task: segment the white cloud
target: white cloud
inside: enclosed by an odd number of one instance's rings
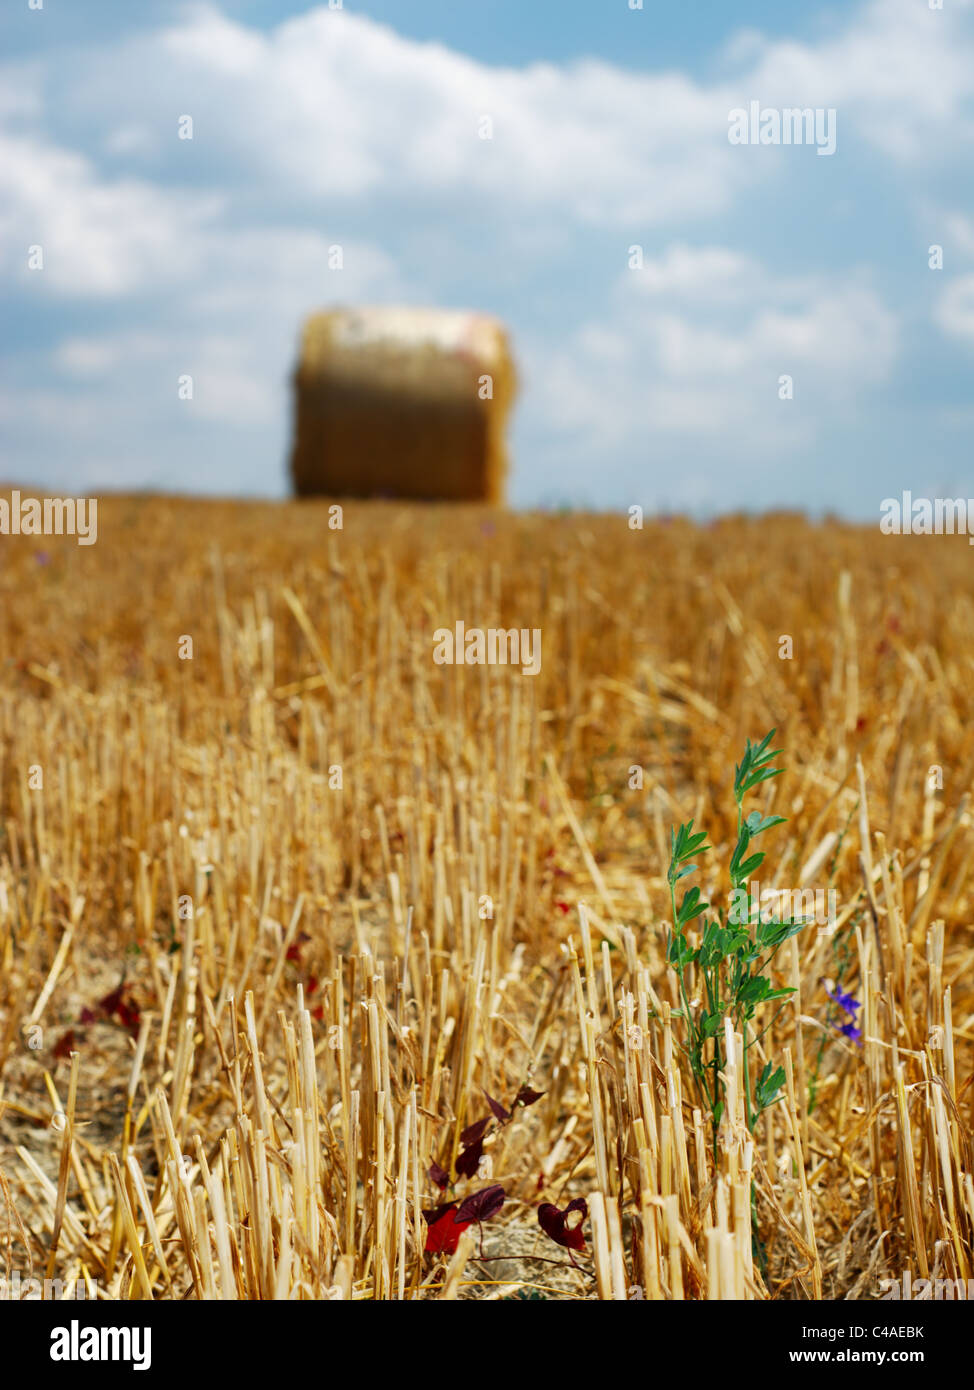
[[[964,127],[974,90],[974,45],[951,13],[931,11],[914,0],[878,0],[855,13],[839,34],[815,43],[764,40],[753,34],[733,52],[741,71],[709,85],[679,73],[641,74],[593,61],[494,68],[436,44],[418,43],[358,15],[319,6],[264,33],[236,23],[208,4],[192,7],[178,24],[121,41],[114,49],[6,68],[19,112],[39,111],[45,99],[92,145],[147,171],[142,179],[109,179],[84,158],[36,136],[8,136],[0,153],[1,187],[16,211],[3,230],[51,245],[49,287],[67,293],[121,294],[156,276],[178,276],[198,251],[198,233],[231,201],[249,204],[253,188],[280,205],[286,198],[318,210],[326,200],[329,222],[340,225],[349,208],[377,198],[387,207],[447,204],[454,215],[511,215],[523,209],[584,224],[636,228],[714,216],[803,157],[804,151],[739,149],[726,142],[728,111],[754,97],[766,104],[837,105],[841,143],[849,122],[895,160],[935,154]],[[194,140],[177,140],[177,120],[193,115]],[[493,139],[478,139],[478,123],[485,114],[493,121]],[[199,192],[203,171],[215,175],[215,186]],[[731,290],[735,272],[730,261],[722,270]],[[159,186],[160,165],[171,186]]]
[[[83,380],[90,380],[116,372],[120,366],[148,360],[156,360],[165,353],[164,345],[158,335],[133,332],[127,332],[114,335],[96,336],[74,336],[62,339],[52,355],[54,365],[70,376]]]
[[[222,422],[231,425],[272,425],[281,412],[281,383],[249,339],[240,335],[202,333],[122,333],[87,337],[74,337],[63,340],[53,354],[53,363],[70,378],[93,388],[108,409],[117,407],[119,393],[130,392],[135,383],[141,388],[139,394],[170,402],[179,400],[177,388],[182,377],[193,378],[194,396],[183,403],[186,411],[203,420]]]
[[[184,278],[199,262],[201,228],[219,211],[222,200],[214,195],[186,195],[132,179],[113,181],[102,178],[87,157],[52,146],[41,138],[0,135],[0,197],[6,207],[0,216],[0,267],[6,273],[36,276],[32,286],[43,292],[82,297],[117,296]],[[28,271],[28,247],[41,245],[45,261],[43,271]]]
[[[940,296],[935,312],[935,320],[941,329],[951,337],[967,340],[974,344],[974,272],[956,278],[950,281]]]
[[[772,274],[754,258],[717,246],[694,248],[681,243],[668,247],[659,259],[647,261],[641,271],[626,271],[617,283],[618,302],[639,306],[636,317],[626,314],[637,340],[652,347],[654,362],[674,376],[725,374],[776,369],[787,373],[794,364],[833,376],[838,390],[845,384],[884,380],[895,358],[898,344],[896,320],[869,286],[847,272],[837,285],[834,277],[818,274],[799,278]],[[639,303],[644,295],[650,298],[649,312]]]
[[[953,243],[964,255],[974,258],[974,218],[966,217],[961,214],[952,214],[947,217],[947,226],[948,234]]]
[[[592,223],[662,222],[714,214],[757,182],[773,178],[781,151],[740,151],[726,141],[728,111],[753,97],[768,105],[836,106],[840,113],[840,142],[856,131],[893,159],[935,158],[967,124],[974,85],[974,48],[969,31],[954,10],[931,11],[916,0],[877,0],[853,12],[839,32],[818,42],[768,41],[753,35],[733,52],[739,72],[708,84],[679,73],[636,73],[591,60],[562,66],[539,62],[517,69],[490,66],[436,44],[415,42],[361,16],[320,6],[262,33],[232,21],[210,5],[197,6],[169,30],[128,40],[121,53],[92,59],[86,71],[63,73],[59,100],[91,120],[116,123],[118,106],[135,110],[175,148],[177,99],[194,118],[197,138],[181,151],[187,163],[215,152],[232,167],[258,172],[263,186],[328,199],[456,194],[535,207],[560,207],[567,215]],[[485,114],[493,120],[493,140],[478,139],[478,123]]]
[[[194,379],[194,395],[186,410],[193,418],[238,428],[245,425],[280,428],[288,414],[288,373],[297,349],[299,325],[307,313],[341,298],[354,302],[411,298],[392,264],[383,253],[363,242],[346,245],[344,270],[328,269],[329,241],[314,233],[270,228],[236,232],[213,229],[201,240],[197,267],[174,311],[153,314],[152,328],[72,335],[60,341],[52,355],[52,365],[69,380],[82,382],[102,399],[107,413],[117,410],[120,392],[157,403],[176,400],[178,378],[187,374]]]
[[[494,68],[434,44],[417,43],[363,17],[320,7],[263,33],[250,30],[203,5],[169,30],[129,38],[115,50],[54,63],[36,82],[57,95],[58,109],[102,148],[194,174],[201,163],[219,167],[223,179],[239,186],[248,175],[266,191],[335,203],[368,197],[473,199],[481,209],[500,197],[507,205],[551,208],[588,224],[656,222],[717,212],[762,172],[726,144],[727,91],[705,88],[681,74],[641,75],[591,61],[563,67],[537,63],[521,69]],[[177,141],[177,118],[184,113],[194,117],[194,140]],[[493,139],[478,138],[483,116],[493,121]],[[118,110],[131,114],[120,129]]]
[[[156,146],[149,131],[144,126],[130,124],[120,126],[110,131],[103,141],[103,148],[109,154],[115,156],[139,155],[153,150]]]
[[[839,117],[839,146],[843,147],[845,119],[871,143],[895,161],[936,161],[953,153],[959,134],[969,136],[972,130],[970,104],[974,88],[974,47],[970,28],[959,13],[969,7],[949,0],[944,10],[932,10],[921,0],[874,0],[851,14],[849,21],[836,35],[817,44],[777,41],[764,42],[760,56],[750,53],[751,66],[744,79],[749,94],[767,105],[836,107]]]
[[[796,400],[812,401],[832,417],[851,406],[862,389],[887,381],[899,351],[897,320],[871,288],[849,275],[838,286],[830,276],[806,277],[801,281],[773,275],[758,262],[721,247],[693,248],[681,243],[668,247],[640,271],[623,272],[609,316],[583,326],[553,353],[534,351],[528,368],[533,382],[561,433],[582,432],[592,448],[611,449],[623,439],[673,437],[712,439],[735,431],[757,453],[810,442],[815,437],[815,415],[778,400],[778,378],[787,374],[794,378]]]
[[[761,268],[753,258],[721,246],[693,247],[682,242],[668,246],[662,257],[645,261],[641,269],[631,269],[625,285],[640,293],[659,297],[677,294],[684,300],[727,303],[739,302],[752,294],[761,277]]]

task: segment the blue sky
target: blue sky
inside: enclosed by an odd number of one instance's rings
[[[594,56],[632,69],[647,70],[671,66],[702,74],[719,62],[721,47],[740,32],[755,28],[767,36],[809,39],[840,30],[844,6],[813,3],[787,7],[778,0],[695,0],[687,5],[646,0],[642,12],[631,11],[627,1],[597,0],[489,0],[363,0],[341,6],[346,11],[392,27],[403,37],[436,42],[490,64],[524,65],[539,61],[562,62]],[[178,0],[150,0],[138,5],[122,5],[119,0],[44,0],[44,25],[25,5],[9,5],[0,17],[5,54],[29,55],[52,45],[111,41],[126,33],[148,32],[177,19],[187,8]],[[313,8],[303,0],[224,0],[221,13],[244,25],[266,31]]]
[[[13,0],[0,15],[0,305],[6,326],[0,394],[1,476],[69,491],[110,487],[276,496],[286,493],[291,374],[301,318],[328,303],[424,303],[495,311],[509,324],[523,384],[513,428],[512,498],[518,505],[662,506],[697,514],[785,506],[873,519],[886,495],[974,495],[974,119],[974,10],[968,0],[872,0],[835,6],[704,0],[629,10],[628,0],[450,0],[363,0],[337,10],[288,0],[184,4],[46,0],[40,12]],[[727,115],[754,99],[763,106],[835,109],[836,153],[822,158],[812,146],[732,146]],[[328,246],[343,246],[344,269],[328,270]],[[193,115],[193,141],[177,139],[180,115]],[[193,376],[194,400],[178,399],[178,378]],[[28,270],[29,247],[43,247],[44,270]],[[943,270],[928,268],[930,245],[943,246]],[[492,118],[493,139],[477,138],[482,116]],[[778,398],[786,374],[795,398]]]

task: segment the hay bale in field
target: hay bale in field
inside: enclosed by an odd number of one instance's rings
[[[503,326],[486,315],[434,310],[365,308],[318,313],[306,322],[295,377],[295,430],[290,470],[298,496],[318,495],[503,502],[507,462],[505,427],[517,384]]]

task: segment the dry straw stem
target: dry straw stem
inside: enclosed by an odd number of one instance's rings
[[[254,505],[104,498],[97,548],[59,547],[38,567],[29,538],[5,552],[0,627],[0,1248],[6,1268],[32,1268],[125,1299],[741,1298],[876,1297],[880,1278],[972,1276],[973,831],[965,795],[974,777],[973,606],[966,551],[945,538],[890,538],[786,518],[629,529],[623,517],[490,516],[481,509],[347,505],[342,532],[329,532],[327,504]],[[745,742],[776,725],[787,773],[765,787],[761,807],[789,818],[761,871],[762,884],[836,890],[837,931],[811,929],[773,963],[773,983],[797,990],[773,1022],[759,1014],[750,1028],[751,1059],[785,1063],[785,1094],[748,1133],[740,1033],[730,1030],[727,1114],[715,1147],[707,1107],[687,1064],[677,988],[664,960],[668,824],[696,816],[716,850],[700,862],[705,898],[723,903],[720,873],[736,833],[729,778]],[[423,1210],[441,1199],[426,1170],[455,1161],[464,1128],[488,1113],[484,1091],[508,1107],[523,1084],[545,1096],[488,1132],[480,1173],[455,1185],[456,1196],[499,1182],[508,1196],[500,1213],[447,1256],[426,1255]],[[436,666],[433,630],[460,618],[469,625],[542,628],[542,670]],[[588,1199],[587,1248],[571,1260],[538,1227],[537,1205]],[[823,982],[840,983],[861,1002],[862,1046],[838,1033]],[[98,1004],[119,987],[123,963],[128,1022]],[[778,659],[780,634],[793,635],[794,660]],[[179,636],[193,636],[193,660],[178,659]]]

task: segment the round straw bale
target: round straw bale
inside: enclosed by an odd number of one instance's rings
[[[497,319],[475,313],[397,308],[334,309],[311,317],[305,325],[294,383],[296,420],[290,470],[297,495],[405,498],[503,503],[507,465],[505,428],[517,384],[505,331]]]

